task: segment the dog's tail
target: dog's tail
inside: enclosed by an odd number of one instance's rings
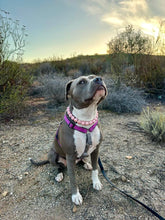
[[[50,163],[50,161],[48,160],[46,160],[38,162],[35,161],[31,158],[29,158],[29,159],[31,163],[32,164],[36,166],[40,166]]]

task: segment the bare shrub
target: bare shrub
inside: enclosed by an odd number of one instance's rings
[[[161,142],[165,142],[165,116],[164,114],[157,111],[151,111],[148,107],[145,111],[144,109],[142,116],[141,114],[140,124],[141,128],[148,134],[149,134],[153,141]]]
[[[130,87],[125,85],[126,84],[121,84],[117,82],[115,84],[115,82],[111,80],[110,79],[108,83],[106,82],[108,89],[108,95],[106,99],[104,101],[101,107],[103,109],[109,110],[113,112],[120,113],[139,113],[143,110],[142,109],[146,104],[146,103],[142,95],[142,93],[140,90],[134,89]]]
[[[49,100],[53,103],[56,104],[60,104],[64,103],[65,99],[65,86],[67,82],[69,79],[68,77],[58,76],[54,74],[48,74],[50,75],[46,75],[40,76],[39,81],[41,83],[42,89],[42,94],[45,98]]]
[[[20,26],[20,24],[19,20],[14,20],[11,18],[9,16],[10,13],[1,9],[0,10],[0,62],[1,64],[5,61],[7,60],[18,61],[22,60],[22,57],[24,53],[24,46],[25,48],[27,34],[26,33],[26,28],[23,24],[23,26]]]

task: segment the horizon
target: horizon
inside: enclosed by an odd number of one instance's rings
[[[10,17],[14,20],[19,20],[21,25],[25,25],[28,36],[23,57],[23,63],[32,63],[38,60],[49,60],[54,58],[59,59],[65,59],[75,57],[80,55],[87,56],[85,55],[103,54],[107,54],[107,44],[116,34],[124,29],[128,25],[133,25],[134,28],[141,31],[148,36],[153,36],[155,39],[162,38],[164,41],[165,35],[160,36],[160,28],[165,29],[164,25],[165,21],[164,8],[164,0],[157,0],[156,2],[153,0],[121,0],[117,1],[111,0],[84,0],[83,2],[79,0],[51,0],[47,2],[40,0],[24,2],[20,0],[1,0],[0,8],[10,13]]]

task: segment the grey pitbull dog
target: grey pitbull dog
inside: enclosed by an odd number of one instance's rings
[[[64,119],[61,123],[56,134],[53,146],[50,151],[48,155],[48,160],[40,162],[36,162],[31,159],[32,164],[37,165],[42,165],[48,163],[50,163],[54,165],[58,165],[59,169],[58,174],[55,179],[59,182],[63,180],[63,174],[62,169],[63,165],[67,166],[68,173],[70,180],[71,189],[72,197],[72,202],[78,205],[82,204],[83,200],[76,182],[75,171],[75,165],[78,161],[83,160],[85,169],[92,169],[92,176],[93,188],[97,190],[102,190],[102,185],[98,177],[98,170],[97,166],[99,147],[102,138],[101,132],[99,128],[98,121],[98,116],[97,107],[100,102],[106,97],[107,93],[107,89],[105,84],[101,77],[93,75],[88,76],[82,76],[76,79],[69,81],[66,86],[66,99],[70,99],[70,103],[65,113]],[[91,160],[91,164],[87,161],[90,155]]]

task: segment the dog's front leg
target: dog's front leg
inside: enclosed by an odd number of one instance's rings
[[[83,201],[83,199],[80,193],[79,194],[79,190],[76,182],[75,173],[75,155],[66,155],[67,165],[68,174],[70,179],[70,183],[72,196],[72,202],[76,204],[77,205],[81,205]]]
[[[99,146],[97,146],[97,147],[91,154],[91,161],[93,170],[92,171],[92,176],[93,188],[97,190],[101,190],[102,189],[102,185],[99,179],[98,174],[98,164],[97,166],[98,162],[98,156]]]

